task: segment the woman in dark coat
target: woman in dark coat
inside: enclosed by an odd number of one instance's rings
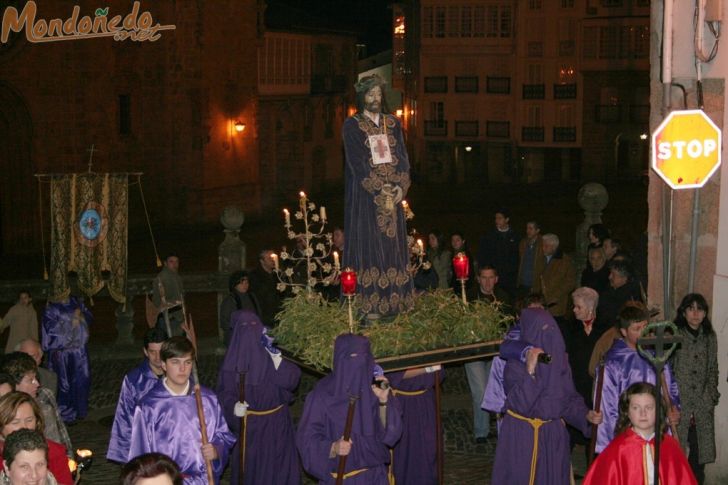
[[[685,295],[677,311],[675,321],[679,335],[684,339],[672,357],[672,366],[679,390],[683,416],[678,425],[678,433],[682,448],[687,451],[689,462],[699,484],[705,483],[704,465],[715,461],[716,455],[714,417],[714,410],[719,401],[718,383],[717,338],[708,317],[709,307],[704,297],[696,293]]]

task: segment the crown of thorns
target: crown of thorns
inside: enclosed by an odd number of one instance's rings
[[[354,86],[357,93],[367,92],[374,87],[377,86],[383,87],[386,83],[384,79],[377,74],[373,74],[373,75],[362,77]]]

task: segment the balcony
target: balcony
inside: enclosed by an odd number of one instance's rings
[[[554,84],[554,99],[577,99],[577,85],[574,83],[570,84]]]
[[[499,138],[510,138],[510,122],[506,121],[486,121],[486,134],[488,137]]]
[[[523,99],[545,99],[545,84],[523,84]]]
[[[510,94],[510,77],[492,77],[488,76],[487,79],[487,85],[486,89],[489,94]]]
[[[541,126],[522,126],[522,142],[543,142],[544,140],[545,129]]]
[[[447,121],[443,120],[425,120],[424,130],[425,136],[447,136]]]
[[[576,142],[576,127],[553,127],[553,142]]]
[[[619,123],[621,120],[621,107],[618,105],[595,105],[595,118],[597,122],[602,123]]]
[[[479,132],[479,125],[478,121],[455,121],[455,137],[477,137]]]

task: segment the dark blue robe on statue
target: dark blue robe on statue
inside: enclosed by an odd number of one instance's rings
[[[346,462],[346,485],[388,485],[387,465],[390,461],[390,448],[396,444],[402,434],[402,417],[397,397],[389,396],[386,409],[386,428],[381,425],[378,400],[371,387],[375,363],[366,337],[348,334],[337,337],[334,349],[334,365],[332,373],[320,380],[312,391],[307,395],[296,438],[297,447],[305,470],[319,480],[319,484],[335,484],[338,456],[329,459],[332,444],[343,437],[350,396],[357,396],[351,435],[352,446]]]
[[[295,445],[295,432],[288,404],[293,400],[293,393],[300,379],[301,371],[296,365],[286,360],[281,360],[277,369],[267,348],[271,346],[264,332],[264,327],[259,317],[252,311],[243,310],[232,313],[232,336],[218,377],[217,392],[229,428],[240,438],[241,418],[234,414],[234,406],[240,399],[241,372],[245,372],[245,401],[248,405],[245,432],[245,484],[287,485],[300,483],[299,465]],[[241,439],[239,438],[231,455],[232,465],[231,483],[239,484]],[[274,355],[278,352],[276,348],[270,347]]]
[[[394,449],[392,466],[396,485],[434,485],[438,484],[437,463],[437,444],[435,387],[435,373],[428,373],[404,379],[404,371],[386,374],[402,408],[403,416],[403,430],[402,437]],[[440,380],[444,379],[444,370],[440,370]]]
[[[343,265],[356,270],[358,277],[357,293],[361,300],[363,312],[384,315],[392,315],[412,308],[414,287],[412,277],[406,270],[409,259],[405,219],[399,196],[405,197],[410,184],[408,157],[399,121],[392,115],[379,114],[379,127],[361,112],[345,121],[342,130],[346,157],[345,174],[345,220],[346,242],[344,249]],[[368,136],[386,134],[392,162],[375,165],[372,160]]]
[[[140,365],[126,374],[123,381],[116,410],[106,457],[111,460],[121,463],[127,463],[132,427],[132,421],[136,406],[148,391],[157,384],[160,379],[152,370],[147,359]]]
[[[67,301],[47,303],[42,320],[42,347],[47,356],[47,367],[58,375],[58,388],[57,401],[60,414],[64,422],[71,422],[87,416],[90,387],[90,366],[86,347],[89,336],[89,326],[93,321],[93,316],[81,299],[72,296]],[[74,325],[74,316],[76,308],[81,310],[81,316],[78,323]]]
[[[553,357],[550,365],[538,364],[534,377],[530,376],[520,359],[509,359],[504,370],[505,412],[501,425],[491,483],[515,485],[561,485],[569,483],[570,463],[569,435],[562,419],[587,435],[591,428],[586,418],[588,410],[582,397],[577,392],[574,386],[563,339],[556,323],[548,311],[529,307],[521,313],[520,323],[522,340],[542,349]]]
[[[142,399],[135,411],[132,427],[131,442],[127,462],[144,453],[155,452],[162,453],[172,458],[180,467],[186,485],[208,485],[205,462],[201,450],[201,436],[200,425],[192,382],[190,384],[190,393],[183,396],[172,396],[164,385],[163,379],[159,381]],[[229,430],[216,396],[209,388],[201,387],[202,398],[208,441],[215,446],[219,458],[212,461],[215,484],[219,483],[220,478],[227,463],[229,453],[235,442],[236,438]]]

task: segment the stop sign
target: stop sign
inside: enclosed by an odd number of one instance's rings
[[[721,131],[702,110],[684,110],[671,112],[652,134],[651,161],[653,170],[673,189],[699,188],[703,186],[718,168],[721,162]]]

